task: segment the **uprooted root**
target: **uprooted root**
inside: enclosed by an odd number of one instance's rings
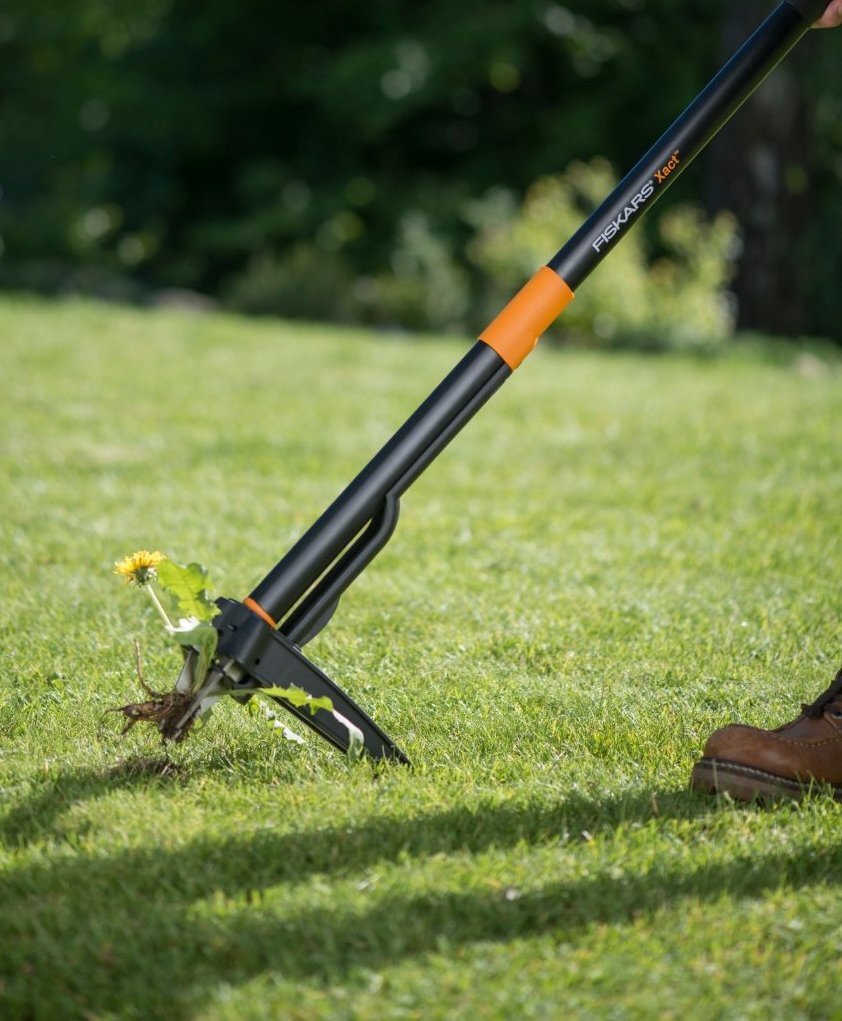
[[[121,733],[125,735],[137,722],[148,722],[156,724],[164,740],[173,740],[177,742],[183,739],[192,724],[192,720],[188,721],[180,730],[178,728],[190,701],[190,697],[182,692],[161,693],[148,690],[151,698],[145,702],[116,707],[109,711],[122,713],[128,721]]]
[[[125,735],[137,722],[147,722],[156,724],[164,740],[179,742],[185,737],[195,720],[195,716],[181,725],[191,699],[189,694],[177,691],[167,693],[157,692],[150,688],[144,679],[141,654],[139,643],[135,641],[135,657],[138,682],[150,699],[141,703],[131,703],[124,706],[113,708],[109,711],[122,713],[128,720],[121,733]]]

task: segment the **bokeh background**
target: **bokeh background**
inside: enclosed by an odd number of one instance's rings
[[[556,251],[587,210],[655,139],[773,4],[765,0],[509,0],[505,3],[445,0],[409,5],[387,0],[328,0],[296,5],[268,0],[6,0],[0,11],[0,288],[56,294],[88,294],[133,302],[214,304],[246,312],[434,331],[476,332],[522,280]],[[585,289],[565,325],[565,338],[592,345],[707,349],[728,341],[735,329],[842,341],[842,90],[838,76],[841,33],[813,33]]]

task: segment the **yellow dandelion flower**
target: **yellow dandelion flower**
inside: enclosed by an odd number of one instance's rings
[[[126,557],[114,564],[114,573],[125,578],[127,583],[133,583],[140,587],[145,586],[156,577],[156,568],[165,558],[163,554],[157,551],[141,550],[131,555]]]

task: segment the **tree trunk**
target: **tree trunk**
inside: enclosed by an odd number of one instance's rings
[[[709,158],[709,201],[713,210],[730,209],[736,216],[741,227],[743,247],[733,288],[738,304],[738,328],[792,335],[802,333],[809,327],[805,298],[805,260],[800,255],[804,230],[811,212],[810,124],[809,107],[799,83],[799,69],[809,57],[810,41],[806,39],[770,77],[712,145]],[[729,5],[723,17],[723,43],[730,55],[768,12],[768,0],[745,0]]]

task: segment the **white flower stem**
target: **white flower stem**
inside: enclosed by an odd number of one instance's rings
[[[173,625],[151,584],[146,584],[145,588],[149,595],[152,601],[165,623],[168,629],[172,629]]]

